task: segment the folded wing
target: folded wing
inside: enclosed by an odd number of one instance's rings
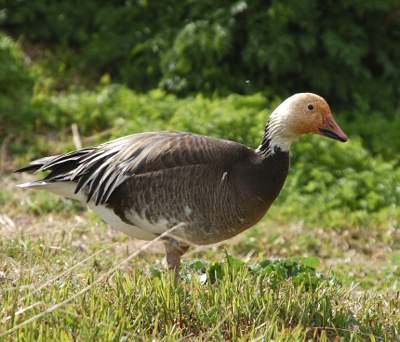
[[[150,132],[130,135],[95,147],[86,148],[58,156],[43,158],[32,162],[26,167],[17,171],[50,171],[49,175],[39,182],[51,183],[69,181],[76,182],[75,194],[84,190],[88,202],[93,199],[96,205],[105,203],[116,188],[128,178],[145,173],[149,173],[166,169],[203,164],[221,165],[221,167],[229,167],[234,161],[239,159],[249,150],[246,146],[226,140],[215,139],[203,136],[188,133],[168,132]]]

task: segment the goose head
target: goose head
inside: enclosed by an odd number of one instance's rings
[[[327,102],[322,97],[312,93],[298,93],[288,98],[279,105],[273,112],[270,117],[269,123],[266,132],[267,137],[270,143],[272,150],[277,147],[284,151],[288,151],[292,142],[302,135],[312,133],[322,135],[342,142],[346,142],[348,138],[336,122],[333,116],[330,108]]]

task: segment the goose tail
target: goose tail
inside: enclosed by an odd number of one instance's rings
[[[31,161],[28,165],[14,171],[16,173],[24,173],[22,172],[34,173],[38,171],[45,165],[55,158],[60,157],[57,155],[53,155],[55,156],[50,156],[38,159]],[[48,184],[49,183],[44,180],[35,180],[33,181],[20,184],[17,184],[17,187],[22,188],[32,188],[44,186]]]
[[[40,180],[37,180],[33,181],[20,184],[15,185],[20,188],[32,188],[44,186],[49,184],[48,182]]]
[[[75,194],[76,183],[72,182],[69,174],[77,165],[77,160],[84,152],[80,151],[76,151],[63,155],[58,155],[50,156],[31,161],[28,165],[15,171],[17,173],[29,172],[30,173],[36,173],[42,171],[50,171],[50,173],[42,179],[33,180],[29,182],[18,184],[17,187],[24,189],[43,189],[68,198],[80,200],[82,196]]]
[[[50,156],[38,159],[32,161],[26,166],[21,168],[14,171],[16,173],[21,173],[26,172],[33,173],[39,171],[42,167],[50,162],[54,159],[60,156],[58,155],[52,155],[54,156]]]

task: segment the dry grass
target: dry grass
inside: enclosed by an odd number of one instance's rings
[[[147,242],[129,240],[126,236],[112,231],[92,213],[49,194],[18,191],[13,186],[20,181],[19,176],[7,175],[0,182],[0,297],[3,304],[0,310],[0,336],[10,340],[78,339],[82,340],[149,339],[175,340],[186,339],[208,340],[265,339],[286,340],[310,338],[325,340],[340,336],[346,339],[362,340],[375,338],[393,340],[400,331],[399,278],[400,272],[399,231],[390,225],[367,231],[359,227],[345,231],[329,231],[325,229],[309,229],[305,223],[285,223],[274,213],[255,228],[226,243],[189,254],[187,261],[200,257],[218,265],[227,252],[253,265],[266,258],[317,257],[320,262],[318,270],[324,273],[326,280],[320,282],[311,290],[289,278],[275,283],[276,272],[267,277],[251,273],[247,267],[235,269],[224,263],[225,277],[215,283],[202,284],[196,272],[192,268],[177,287],[173,287],[173,280],[165,269],[162,246],[154,243],[116,271],[110,272],[115,266],[141,249]]]

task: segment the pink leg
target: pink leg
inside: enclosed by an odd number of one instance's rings
[[[174,270],[178,276],[180,266],[181,256],[188,250],[189,246],[176,240],[172,239],[169,239],[164,242],[166,253],[166,257],[169,269]]]

